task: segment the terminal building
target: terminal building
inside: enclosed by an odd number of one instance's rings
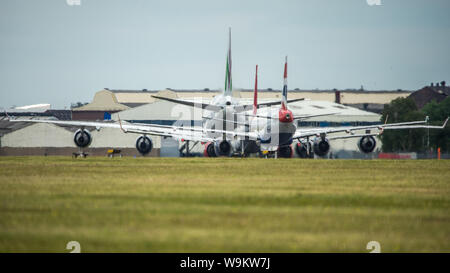
[[[176,122],[188,125],[201,125],[202,114],[198,115],[189,107],[153,98],[152,95],[189,100],[208,102],[221,91],[217,90],[175,90],[169,89],[154,91],[145,89],[141,90],[114,90],[106,88],[97,92],[91,102],[71,110],[71,120],[118,120],[118,116],[126,122],[135,122],[153,124],[171,125]],[[411,91],[320,90],[297,90],[289,90],[289,99],[300,98],[305,98],[305,100],[289,104],[294,116],[315,114],[336,113],[332,115],[312,118],[298,122],[298,127],[337,126],[380,124],[380,112],[383,106],[398,97],[406,97],[410,95]],[[73,139],[74,132],[80,128],[68,128],[50,124],[40,124],[10,123],[0,117],[0,155],[69,155],[79,150],[74,144]],[[135,148],[136,134],[126,134],[119,130],[104,128],[97,130],[90,130],[93,138],[91,145],[84,151],[90,155],[105,156],[110,149],[120,150],[122,155],[129,156],[140,156]],[[148,156],[179,156],[179,148],[182,144],[170,138],[152,137],[154,148]],[[331,153],[337,157],[363,157],[356,146],[357,139],[346,139],[331,142]],[[259,91],[258,96],[259,102],[280,100],[281,90],[264,89]],[[252,104],[253,90],[236,90],[233,95],[239,98],[245,103]],[[190,150],[197,155],[204,153],[200,144]],[[59,118],[55,114],[48,114],[45,118]],[[378,142],[376,150],[380,148]]]

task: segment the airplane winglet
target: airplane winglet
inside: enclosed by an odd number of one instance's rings
[[[120,127],[121,130],[125,133],[127,133],[127,131],[123,128],[121,120],[119,114],[118,115],[118,119]]]
[[[445,119],[443,126],[442,124],[442,128],[445,128],[448,122],[449,118],[448,116],[446,120]]]

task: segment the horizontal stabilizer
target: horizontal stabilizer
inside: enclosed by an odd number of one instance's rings
[[[210,104],[193,102],[189,101],[175,99],[171,98],[163,97],[152,95],[153,98],[164,100],[175,103],[189,106],[204,109],[211,111],[219,111],[223,109],[225,107]],[[252,109],[253,109],[254,105],[252,104],[248,104],[244,105],[239,105],[235,106],[235,111],[238,112],[248,111]],[[262,106],[266,106],[279,105],[279,101],[272,101],[274,102],[270,102],[258,103],[257,106],[259,108]],[[297,98],[299,99],[295,99],[287,100],[288,103],[305,100],[303,99],[305,98]]]
[[[221,106],[217,106],[215,105],[188,101],[175,99],[164,97],[163,97],[152,95],[153,98],[164,100],[175,103],[190,106],[192,107],[204,109],[212,111],[219,111],[223,109]]]

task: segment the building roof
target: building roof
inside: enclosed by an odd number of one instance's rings
[[[119,102],[116,97],[113,93],[107,90],[101,90],[95,94],[94,98],[92,102],[77,108],[74,108],[73,111],[120,111],[128,109],[129,107],[123,104],[119,103]]]
[[[27,111],[34,112],[44,112],[50,109],[52,105],[48,104],[34,104],[32,105],[28,105],[16,107],[12,109],[6,110],[9,112],[23,112]]]
[[[439,103],[440,102],[446,98],[450,93],[450,88],[445,86],[427,86],[411,94],[409,97],[412,98],[419,109],[423,108],[426,104],[434,100]]]
[[[59,120],[72,120],[72,111],[70,110],[54,110],[50,109],[45,112],[46,113],[57,118]]]

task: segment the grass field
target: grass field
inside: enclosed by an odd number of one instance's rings
[[[0,157],[0,252],[69,252],[66,248],[67,241],[79,241],[83,252],[367,252],[366,244],[373,240],[380,242],[382,252],[450,252],[450,161],[427,160],[391,161],[268,159],[152,158],[101,158],[73,159],[65,157]]]

